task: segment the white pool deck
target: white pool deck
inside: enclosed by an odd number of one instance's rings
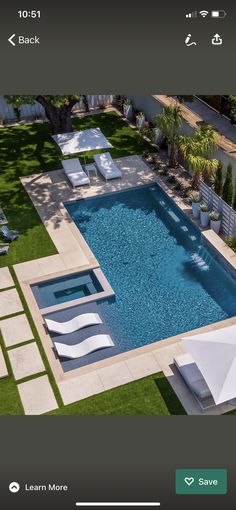
[[[71,220],[62,202],[94,196],[154,182],[160,184],[169,195],[173,195],[170,190],[139,156],[131,156],[115,160],[122,172],[123,178],[106,182],[98,175],[91,175],[91,185],[72,189],[62,170],[28,176],[21,180],[58,251],[58,254],[15,265],[14,269],[37,329],[64,403],[66,405],[104,391],[161,371],[166,375],[179,397],[188,414],[203,414],[183,382],[173,368],[173,358],[184,351],[180,343],[182,335],[177,336],[153,343],[83,367],[64,373],[58,360],[55,356],[51,339],[44,326],[42,317],[30,288],[31,284],[42,280],[88,269],[99,267],[98,262],[76,226]],[[228,325],[236,323],[236,317],[218,323],[198,329],[198,332],[210,331]],[[216,248],[222,251],[225,245],[216,234],[206,230],[205,234],[214,243],[222,244]],[[230,409],[226,406],[218,406],[206,414],[220,414]],[[181,199],[177,198],[178,205],[187,212],[188,207]],[[236,264],[233,259],[232,265]]]

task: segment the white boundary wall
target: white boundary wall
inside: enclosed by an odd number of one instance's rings
[[[21,117],[22,119],[33,118],[37,116],[41,117],[46,119],[43,107],[39,103],[35,102],[34,104],[30,105],[24,105],[20,107]],[[3,96],[0,96],[0,119],[7,121],[11,121],[17,118],[16,117],[13,107],[9,105],[6,101]],[[112,103],[113,95],[88,95],[89,108],[93,108],[96,107],[100,104],[105,104],[103,105],[108,106]],[[79,109],[84,110],[82,99],[81,98],[80,102],[75,105],[75,109]]]
[[[211,209],[220,212],[222,218],[221,225],[221,230],[224,234],[229,235],[236,235],[236,212],[204,182],[200,182],[200,191],[203,201],[209,205]]]

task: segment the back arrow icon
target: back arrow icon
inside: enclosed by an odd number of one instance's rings
[[[14,41],[13,43],[13,38],[14,38],[16,34],[12,34],[8,40],[14,47],[16,45]]]

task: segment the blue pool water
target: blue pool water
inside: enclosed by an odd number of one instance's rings
[[[200,231],[157,185],[150,185],[65,204],[66,208],[88,243],[99,262],[104,273],[115,292],[115,300],[97,302],[101,314],[111,330],[114,340],[121,351],[125,351],[199,327],[225,319],[236,314],[236,283],[213,257],[208,249],[202,245]]]
[[[39,308],[45,308],[84,297],[99,292],[103,289],[92,271],[68,275],[32,285],[31,288],[38,304]]]

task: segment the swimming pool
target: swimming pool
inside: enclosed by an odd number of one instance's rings
[[[200,231],[161,189],[158,185],[154,184],[64,204],[71,217],[80,230],[92,250],[115,293],[115,299],[98,302],[99,312],[111,330],[114,341],[122,352],[231,317],[236,314],[236,283],[214,258],[206,247],[202,244]]]

